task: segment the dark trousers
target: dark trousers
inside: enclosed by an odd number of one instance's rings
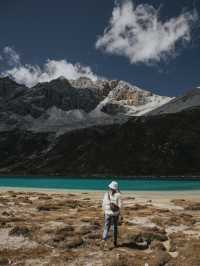
[[[118,221],[119,215],[116,216],[105,214],[104,218],[105,218],[103,234],[103,239],[106,240],[107,240],[109,236],[109,231],[112,224],[113,237],[114,243],[115,244],[117,244],[118,228]]]

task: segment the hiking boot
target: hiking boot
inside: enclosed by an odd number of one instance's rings
[[[116,241],[114,241],[114,247],[118,247],[118,245]]]

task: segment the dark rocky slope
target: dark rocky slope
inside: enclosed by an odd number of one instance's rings
[[[65,79],[59,78],[59,79],[44,83],[39,83],[34,87],[30,89],[26,89],[23,94],[19,95],[13,99],[13,98],[9,99],[8,101],[3,103],[2,108],[5,112],[11,112],[22,116],[29,115],[35,118],[39,117],[43,114],[45,110],[54,106],[61,109],[66,111],[75,109],[79,109],[83,110],[87,112],[92,111],[98,104],[101,99],[95,90],[91,88],[84,88],[84,90],[80,88],[75,88]],[[7,82],[14,82],[7,78]],[[2,89],[1,83],[0,84],[0,94]],[[2,83],[2,78],[0,81]]]
[[[49,82],[40,83],[31,88],[27,88],[16,83],[8,77],[0,78],[0,132],[9,131],[14,129],[21,130],[27,130],[35,132],[56,132],[58,134],[79,128],[88,127],[95,125],[103,125],[117,123],[121,123],[129,116],[141,115],[154,109],[170,101],[172,98],[156,95],[149,91],[144,90],[123,81],[113,80],[99,80],[95,81],[85,78],[80,78],[76,80],[68,80],[62,77],[56,79]]]
[[[19,97],[25,92],[26,88],[25,86],[17,84],[16,82],[7,77],[3,77],[5,78],[0,78],[0,102],[2,105],[3,100],[5,101],[13,99],[16,97]]]
[[[13,131],[0,133],[0,164],[1,174],[12,174],[59,175],[127,175],[127,176],[140,175],[200,175],[200,109],[197,108],[174,114],[170,114],[157,116],[131,118],[128,122],[121,124],[102,126],[97,126],[68,132],[63,135],[56,138],[54,134],[42,133],[33,133],[26,131]]]

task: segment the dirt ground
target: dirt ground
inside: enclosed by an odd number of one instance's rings
[[[32,191],[0,190],[0,265],[27,265],[83,266],[200,266],[200,197],[197,193],[190,197],[185,194],[168,194],[168,196],[161,196],[153,192],[148,194],[136,193],[122,193],[123,204],[122,217],[119,228],[119,245],[115,249],[112,243],[112,234],[106,245],[101,240],[103,225],[103,213],[101,207],[103,192],[82,192]]]

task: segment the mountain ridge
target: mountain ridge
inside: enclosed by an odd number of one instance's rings
[[[120,81],[99,81],[91,83],[88,79],[77,80],[74,88],[68,80],[61,78],[49,83],[40,83],[28,91],[19,85],[6,80],[12,86],[6,91],[4,86],[0,91],[5,93],[4,99],[0,104],[0,175],[53,175],[68,176],[72,175],[89,176],[99,175],[138,176],[179,176],[200,175],[199,159],[200,147],[200,119],[199,90],[193,90],[183,96],[174,99],[164,98],[168,103],[158,108],[167,108],[162,112],[154,115],[150,112],[140,115],[142,111],[149,109],[148,104],[155,103],[163,98],[150,92]],[[175,104],[175,112],[164,112],[170,106]],[[18,93],[13,95],[10,89],[13,85]],[[79,109],[80,103],[84,107]]]
[[[19,128],[36,131],[57,131],[63,132],[77,128],[87,127],[96,124],[106,124],[121,123],[127,120],[129,116],[140,115],[161,105],[170,100],[170,97],[160,96],[156,95],[149,91],[141,89],[126,82],[118,80],[101,80],[93,81],[88,78],[80,78],[76,80],[68,80],[63,77],[48,82],[39,83],[31,88],[27,88],[16,83],[8,78],[0,79],[0,92],[6,89],[2,86],[1,88],[1,81],[6,81],[13,89],[15,97],[7,97],[4,94],[4,100],[1,101],[0,112],[0,130]],[[72,116],[78,111],[83,114],[82,119],[74,119],[70,119],[69,115],[71,112]],[[54,115],[55,125],[53,125],[53,120],[51,119]],[[60,120],[58,124],[56,120]],[[51,123],[48,125],[48,120]],[[53,109],[55,112],[53,116]],[[64,118],[64,111],[66,115]],[[58,116],[56,119],[56,113]],[[67,116],[69,121],[67,121]]]
[[[196,87],[196,88],[191,89],[186,92],[182,95],[172,99],[172,100],[153,110],[148,113],[147,115],[157,115],[171,113],[175,113],[180,112],[186,109],[195,108],[199,106],[200,106],[200,87]]]

